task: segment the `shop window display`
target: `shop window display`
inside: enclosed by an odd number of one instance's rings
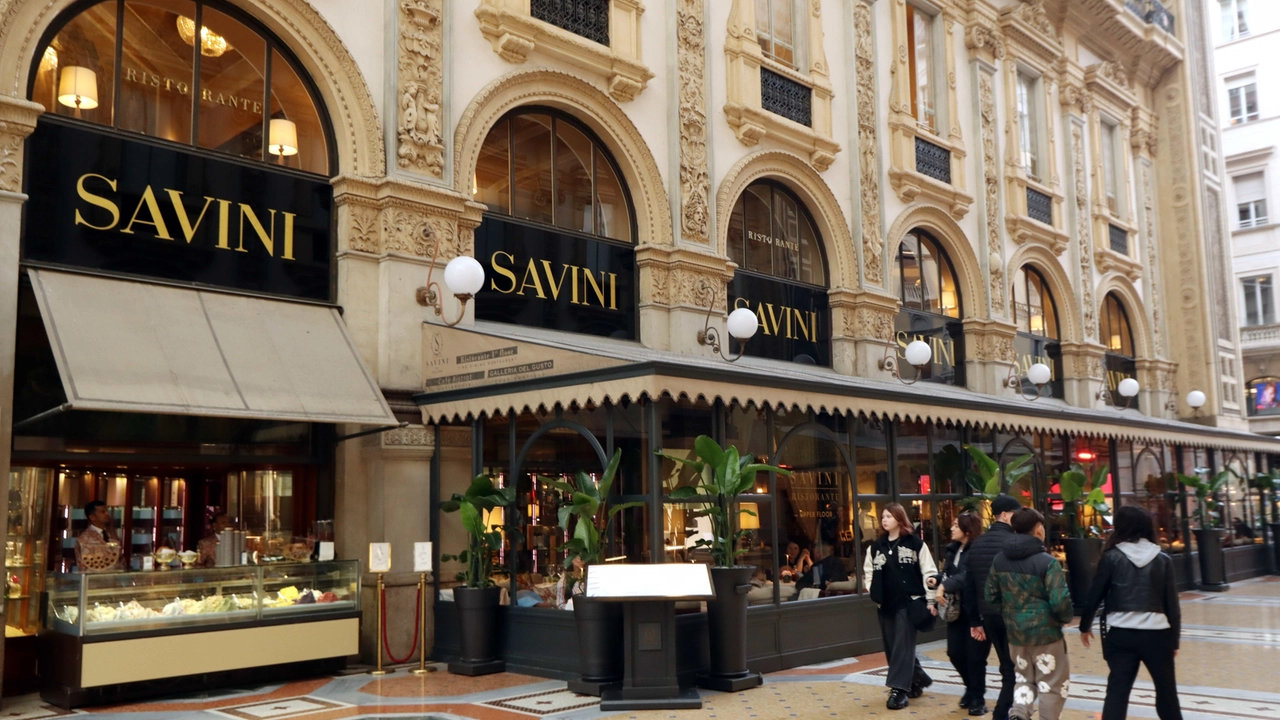
[[[33,75],[31,98],[57,114],[173,142],[323,175],[329,175],[329,139],[314,92],[271,35],[218,3],[188,0],[118,0],[96,4],[67,20],[49,42]]]
[[[38,632],[40,615],[39,600],[44,587],[48,541],[49,513],[48,505],[53,487],[53,470],[48,468],[12,467],[9,474],[9,491],[5,565],[5,616],[7,631],[31,636]]]

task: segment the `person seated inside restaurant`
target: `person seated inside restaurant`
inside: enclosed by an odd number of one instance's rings
[[[814,565],[809,550],[801,548],[797,542],[792,541],[787,544],[786,556],[782,560],[779,571],[781,578],[784,582],[792,582],[805,573]]]
[[[840,582],[849,580],[848,573],[841,558],[835,555],[831,546],[822,542],[814,545],[814,554],[817,560],[808,571],[800,576],[796,584],[797,590],[812,588],[824,591],[831,582]]]

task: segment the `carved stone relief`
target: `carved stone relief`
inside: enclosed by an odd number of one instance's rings
[[[1005,273],[1002,242],[1000,232],[999,209],[1000,181],[996,134],[997,127],[993,79],[989,73],[979,70],[979,94],[985,194],[986,233],[987,237],[989,289],[993,314],[1000,316],[1005,316],[1004,279]]]
[[[434,433],[429,431],[428,427],[420,425],[411,425],[406,427],[392,429],[380,434],[382,447],[434,447]]]
[[[868,338],[888,342],[893,341],[895,330],[895,315],[892,311],[871,307],[862,306],[854,309],[852,313],[845,313],[845,335],[857,338]]]
[[[1097,314],[1093,298],[1092,237],[1088,205],[1089,201],[1086,180],[1087,169],[1085,165],[1084,150],[1084,128],[1072,122],[1072,153],[1075,179],[1076,227],[1077,240],[1079,244],[1080,264],[1082,314],[1086,339],[1095,339],[1097,335]]]
[[[709,185],[707,147],[707,122],[705,88],[705,55],[704,0],[680,0],[677,11],[677,35],[679,87],[681,223],[683,238],[703,243],[710,242],[709,213]]]
[[[370,253],[378,253],[380,249],[379,226],[379,211],[375,208],[357,205],[349,205],[349,221],[348,248],[351,250]]]
[[[381,227],[382,232],[380,252],[394,252],[428,258],[435,252],[435,241],[439,238],[438,257],[443,260],[454,258],[459,252],[455,223],[445,218],[424,216],[421,212],[405,208],[391,207],[383,211]]]
[[[1159,275],[1158,245],[1155,234],[1155,212],[1153,200],[1153,167],[1148,164],[1143,168],[1143,194],[1145,229],[1144,242],[1147,250],[1148,266],[1147,288],[1148,302],[1151,311],[1152,333],[1156,356],[1164,357],[1165,352],[1162,328],[1162,305]]]
[[[874,78],[874,51],[872,37],[872,16],[870,6],[863,2],[856,2],[854,10],[855,27],[856,85],[858,116],[858,132],[861,202],[861,221],[863,276],[868,284],[879,285],[883,283],[883,229],[881,216],[880,173]]]
[[[443,112],[442,105],[443,82],[442,75],[442,18],[443,0],[403,0],[400,4],[400,36],[399,41],[397,99],[399,118],[397,129],[397,163],[401,168],[438,177],[443,176],[444,150],[442,131]]]

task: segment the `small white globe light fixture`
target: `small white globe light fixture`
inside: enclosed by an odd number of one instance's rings
[[[1197,390],[1192,390],[1187,395],[1185,399],[1187,405],[1194,410],[1198,410],[1205,405],[1207,399],[1204,392]]]
[[[478,293],[482,288],[485,276],[484,268],[477,260],[469,256],[458,256],[451,260],[446,266],[444,274],[444,282],[449,291],[458,297],[469,299]]]
[[[1027,379],[1033,384],[1037,386],[1042,386],[1050,382],[1051,378],[1051,370],[1045,363],[1035,363],[1028,368],[1027,375]]]
[[[727,321],[727,330],[732,337],[740,341],[748,340],[756,334],[759,326],[757,315],[748,308],[738,308],[729,314]]]
[[[483,288],[485,273],[482,265],[473,257],[461,255],[449,261],[444,269],[444,286],[460,303],[460,311],[456,319],[451,321],[444,318],[442,301],[439,290],[439,284],[431,278],[439,251],[439,237],[428,224],[423,230],[424,239],[434,245],[426,286],[418,288],[416,292],[416,300],[422,306],[432,308],[436,316],[441,318],[445,325],[452,327],[460,323],[465,316],[467,303]]]
[[[905,358],[909,364],[917,368],[920,368],[930,363],[932,356],[932,350],[929,344],[921,340],[915,340],[908,344],[905,350]]]
[[[727,362],[735,362],[743,356],[748,341],[757,333],[759,324],[756,314],[748,308],[738,308],[730,312],[726,320],[726,329],[730,337],[738,341],[739,347],[737,354],[732,357],[728,357],[721,342],[721,333],[718,328],[711,325],[711,317],[717,306],[724,301],[710,282],[703,280],[698,289],[699,297],[704,298],[703,303],[707,305],[707,312],[703,329],[698,331],[697,338],[699,344],[711,348],[712,352],[718,355]]]
[[[1132,378],[1126,378],[1121,380],[1117,388],[1120,395],[1125,398],[1131,398],[1137,395],[1140,389],[1138,381]]]

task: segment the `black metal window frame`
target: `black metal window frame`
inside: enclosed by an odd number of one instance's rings
[[[1032,219],[1047,225],[1053,226],[1052,203],[1052,197],[1036,189],[1028,186],[1026,192],[1027,216]]]
[[[807,127],[812,127],[812,88],[806,85],[767,68],[761,66],[761,104],[763,109]]]
[[[610,0],[530,0],[530,12],[533,17],[579,36],[607,47],[610,45]]]
[[[916,172],[946,184],[951,184],[951,151],[918,136],[915,138]]]

